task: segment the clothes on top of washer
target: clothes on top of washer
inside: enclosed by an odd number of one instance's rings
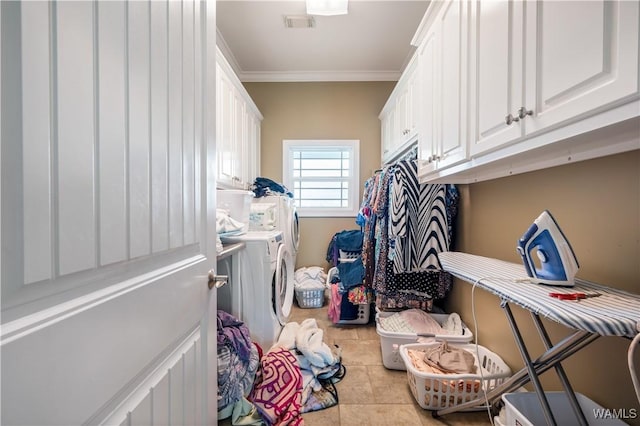
[[[251,189],[254,193],[256,198],[258,198],[270,195],[283,195],[288,197],[293,198],[293,194],[282,184],[274,181],[268,178],[262,177],[257,177],[252,185]]]
[[[231,217],[230,212],[224,209],[216,209],[216,230],[218,234],[230,233],[231,232],[238,232],[243,230],[245,224]]]

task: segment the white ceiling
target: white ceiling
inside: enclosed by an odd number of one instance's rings
[[[429,4],[428,0],[350,0],[348,14],[339,16],[315,16],[315,28],[285,28],[284,15],[306,15],[306,8],[303,0],[275,1],[217,0],[218,45],[242,81],[390,81],[397,80],[415,48],[409,44]]]

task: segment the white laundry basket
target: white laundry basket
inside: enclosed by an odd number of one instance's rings
[[[414,333],[406,333],[389,331],[384,329],[381,324],[380,319],[396,314],[398,312],[391,312],[381,311],[376,313],[376,331],[380,338],[383,364],[387,369],[400,370],[406,370],[405,364],[400,355],[400,346],[406,344],[417,343],[419,337]],[[450,342],[463,343],[471,342],[473,338],[473,334],[463,322],[463,334],[459,335],[436,335],[434,340],[446,340]],[[429,314],[441,325],[448,319],[448,314]]]
[[[511,371],[500,357],[483,346],[478,345],[479,361],[476,356],[476,348],[474,344],[467,344],[449,343],[450,346],[455,346],[466,350],[473,354],[476,366],[480,367],[483,374],[432,374],[420,371],[415,368],[407,351],[411,349],[422,350],[442,344],[439,342],[422,344],[418,343],[401,346],[400,353],[406,367],[409,386],[413,395],[417,402],[422,408],[432,410],[440,410],[484,397],[484,390],[488,391],[501,384],[511,375]]]

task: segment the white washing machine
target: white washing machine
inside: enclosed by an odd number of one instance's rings
[[[299,227],[297,210],[293,199],[287,196],[272,195],[253,199],[251,207],[253,213],[258,212],[263,213],[266,211],[265,206],[270,204],[275,206],[273,221],[269,220],[264,221],[260,220],[250,220],[249,230],[264,231],[271,229],[282,231],[285,243],[288,247],[293,259],[295,266],[295,262],[299,246]],[[255,213],[250,216],[255,219]]]
[[[258,343],[265,352],[276,342],[283,327],[287,322],[291,312],[294,292],[294,264],[290,253],[283,241],[283,233],[279,231],[253,231],[242,235],[225,237],[222,242],[245,242],[245,249],[238,253],[238,270],[240,275],[239,279],[235,279],[233,285],[239,286],[232,291],[235,301],[231,304],[235,312],[231,313],[244,322],[250,330],[252,340]]]

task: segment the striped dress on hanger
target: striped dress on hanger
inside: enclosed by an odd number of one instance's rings
[[[390,196],[389,229],[390,238],[395,239],[395,252],[393,256],[393,270],[396,274],[404,272],[415,272],[435,269],[440,271],[441,267],[437,254],[450,249],[450,236],[446,202],[447,190],[447,185],[431,184],[418,184],[417,161],[401,161],[396,164]]]

